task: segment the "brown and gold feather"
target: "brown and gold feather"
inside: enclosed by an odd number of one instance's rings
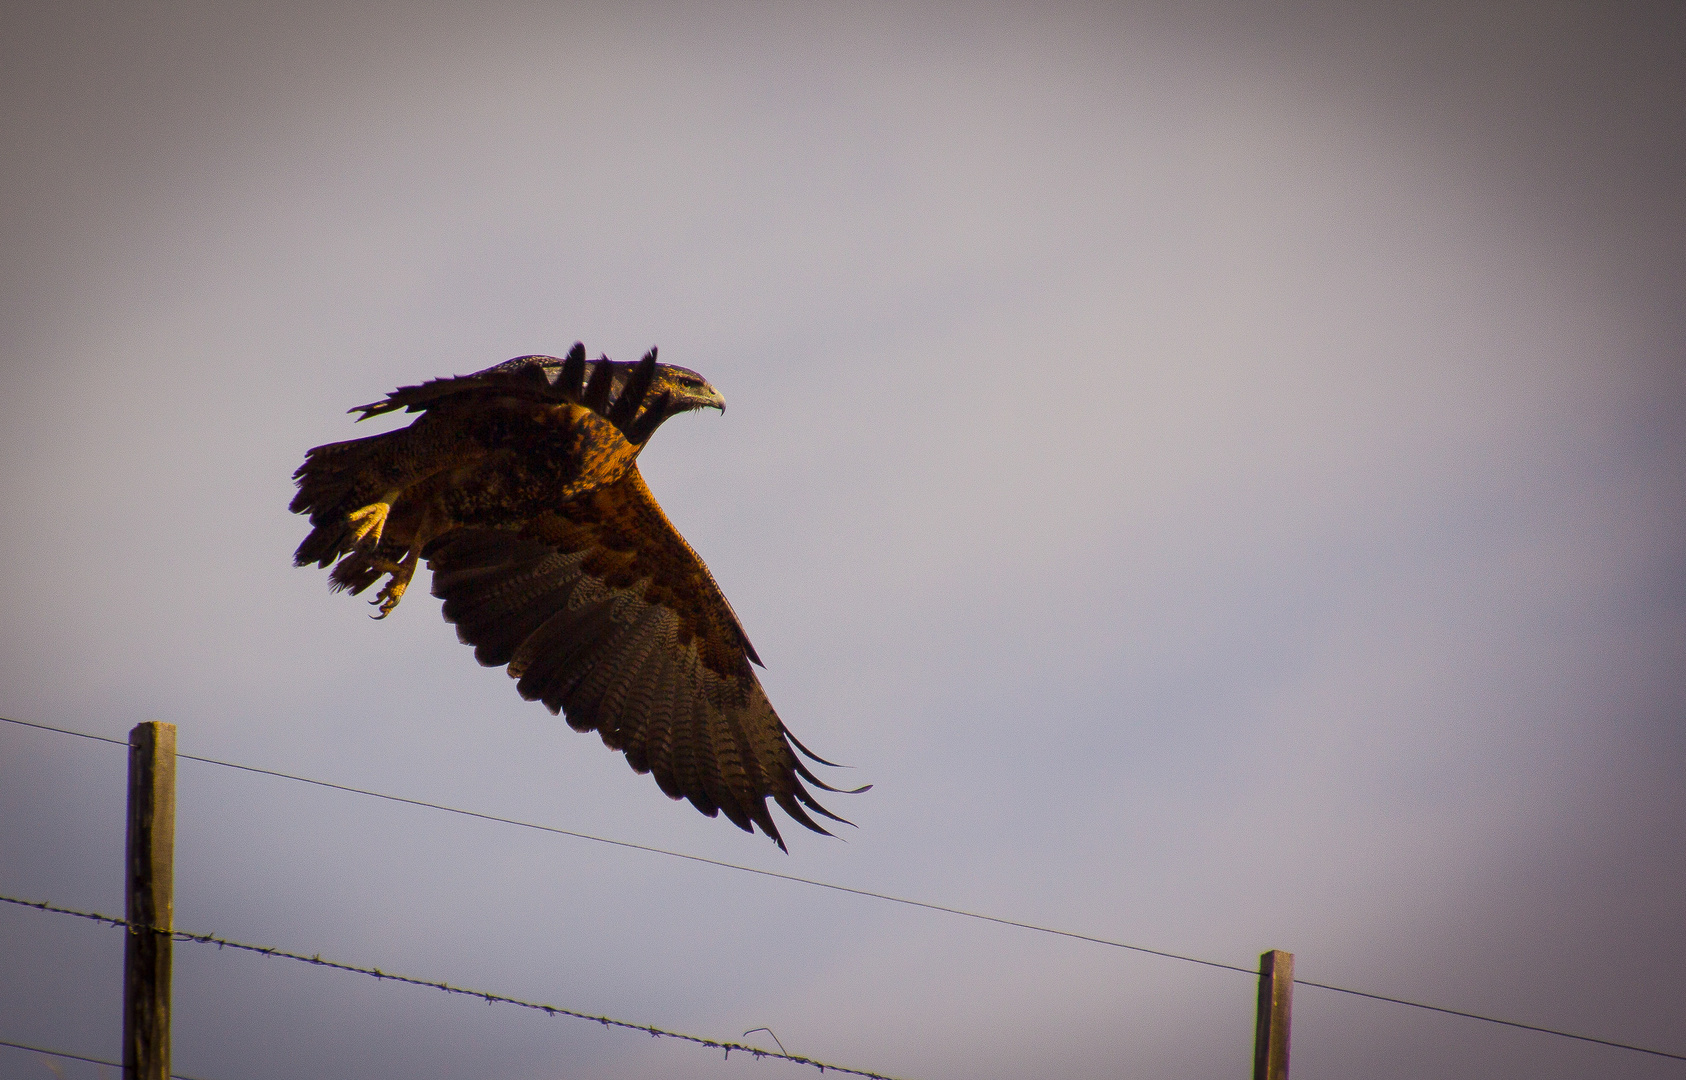
[[[401,409],[423,414],[407,427],[372,437],[313,448],[295,475],[299,490],[290,509],[308,515],[313,529],[295,553],[295,564],[334,565],[330,585],[356,594],[388,576],[377,598],[382,618],[397,605],[421,559],[429,566],[445,618],[484,666],[506,666],[523,698],[540,701],[579,731],[596,731],[640,773],[650,772],[664,793],[785,844],[766,805],[769,798],[809,830],[826,833],[809,812],[842,822],[813,798],[803,781],[828,791],[839,791],[815,777],[801,757],[825,764],[791,735],[771,706],[751,666],[760,659],[711,573],[659,507],[637,469],[636,458],[655,430],[671,415],[706,407],[723,409],[723,398],[694,371],[658,363],[654,349],[636,364],[587,359],[577,343],[567,357],[526,356],[468,375],[399,388],[381,401],[355,408],[361,419]]]

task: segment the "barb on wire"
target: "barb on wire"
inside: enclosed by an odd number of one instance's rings
[[[761,1027],[749,1029],[742,1033],[744,1037],[759,1031],[765,1031],[774,1039],[775,1043],[779,1046],[781,1051],[786,1051],[782,1043],[770,1027]]]
[[[376,979],[436,989],[450,994],[484,1000],[489,1004],[510,1004],[552,1016],[563,1016],[592,1021],[604,1026],[645,1032],[654,1037],[665,1037],[723,1051],[728,1059],[731,1052],[738,1051],[757,1058],[776,1058],[814,1067],[821,1072],[835,1072],[877,1080],[897,1080],[884,1074],[842,1066],[799,1055],[771,1051],[732,1041],[711,1039],[541,1003],[531,1002],[505,995],[456,986],[442,981],[427,980],[383,971],[379,969],[325,959],[319,954],[308,956],[274,947],[237,942],[212,935],[134,924],[124,919],[58,906],[44,901],[31,901],[0,895],[0,902],[71,916],[125,929],[129,932],[167,934],[175,941],[211,944],[266,956],[284,958],[315,966],[367,975]]]
[[[210,758],[178,753],[178,758],[478,819],[635,850],[923,909],[1255,976],[1260,974],[1257,969],[1190,956],[966,910],[704,857],[416,799]],[[1683,1061],[1685,1055],[1620,1042],[1296,978],[1298,984],[1369,999]],[[37,723],[0,717],[0,721],[127,747],[126,741]]]
[[[121,1062],[115,1062],[99,1058],[44,1048],[7,1040],[0,1040],[0,1045],[45,1055],[107,1066],[121,1070],[123,1066]],[[174,1073],[170,1073],[171,1080],[195,1080],[195,1078]]]

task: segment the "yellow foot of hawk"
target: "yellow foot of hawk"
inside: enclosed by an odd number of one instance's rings
[[[370,562],[379,571],[390,575],[387,583],[370,603],[379,605],[379,613],[370,617],[383,620],[399,603],[418,566],[419,548],[412,548],[401,562],[396,563],[373,557]]]
[[[381,500],[353,511],[346,517],[353,527],[350,540],[351,546],[361,548],[372,548],[380,543],[392,505],[401,493],[395,492],[386,494]]]

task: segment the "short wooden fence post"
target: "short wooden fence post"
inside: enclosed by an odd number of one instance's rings
[[[1255,1035],[1254,1080],[1289,1080],[1290,1019],[1294,964],[1293,953],[1272,949],[1261,955]]]
[[[168,723],[146,722],[135,726],[130,733],[127,818],[126,915],[129,924],[126,936],[124,998],[124,1080],[169,1080],[171,1052],[171,984],[173,909],[173,850],[175,809],[176,727]]]

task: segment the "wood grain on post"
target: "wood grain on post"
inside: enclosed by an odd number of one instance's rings
[[[146,722],[135,726],[130,733],[127,833],[127,884],[124,1007],[124,1080],[168,1080],[170,1069],[172,931],[173,927],[173,854],[175,805],[176,727],[168,723]]]
[[[1260,956],[1260,974],[1256,1020],[1254,1080],[1289,1080],[1290,1019],[1294,964],[1293,953],[1273,949]]]

